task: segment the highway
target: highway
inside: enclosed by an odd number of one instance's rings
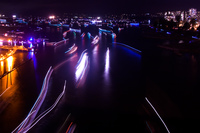
[[[35,89],[40,87],[39,95],[37,97],[32,104],[24,104],[23,107],[29,107],[27,114],[22,109],[20,121],[11,128],[13,132],[72,132],[76,131],[81,132],[127,132],[129,131],[144,132],[160,131],[169,133],[171,131],[165,116],[165,111],[160,108],[151,94],[145,92],[149,91],[145,85],[146,81],[143,75],[143,63],[142,61],[143,51],[132,47],[126,44],[115,41],[117,35],[112,32],[100,32],[96,35],[92,35],[91,33],[81,33],[72,29],[70,31],[64,32],[63,37],[69,37],[59,41],[52,46],[42,46],[37,55],[32,55],[36,81],[43,81],[42,85],[38,84]],[[44,76],[39,75],[38,72],[43,73]],[[7,93],[6,90],[2,94]],[[6,88],[9,90],[13,88]]]

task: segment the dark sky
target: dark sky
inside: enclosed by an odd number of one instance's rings
[[[95,14],[116,13],[134,13],[155,12],[161,12],[169,10],[187,10],[192,7],[196,8],[200,7],[200,3],[199,0],[136,0],[123,0],[119,1],[107,0],[42,0],[8,0],[4,1],[0,0],[0,13],[10,14],[25,15],[41,15],[58,14],[66,12],[87,13]]]

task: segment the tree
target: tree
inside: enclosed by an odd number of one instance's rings
[[[190,28],[190,24],[187,22],[186,22],[183,27],[183,29],[187,30],[188,29]]]
[[[190,26],[191,24],[193,29],[196,24],[196,19],[194,18],[192,18],[190,22]]]
[[[181,17],[180,15],[179,15],[177,16],[175,17],[177,18],[175,18],[177,22],[177,26],[178,28],[180,23]]]

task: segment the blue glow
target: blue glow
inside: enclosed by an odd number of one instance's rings
[[[103,32],[112,33],[112,31],[99,28],[99,31]]]
[[[166,32],[166,34],[170,35],[172,33],[170,32]]]
[[[81,33],[81,29],[76,29],[70,28],[69,30],[74,32],[78,32]]]
[[[91,34],[89,32],[87,33],[89,40],[91,36]]]
[[[192,38],[196,39],[200,39],[198,37],[194,36],[192,36]]]
[[[61,25],[64,27],[69,27],[69,25],[65,24]]]
[[[130,23],[131,26],[139,26],[139,23]]]
[[[137,53],[140,54],[143,52],[130,46],[122,43],[114,42],[112,43],[117,44],[118,44],[128,48]]]
[[[28,40],[33,41],[33,38],[32,37]]]

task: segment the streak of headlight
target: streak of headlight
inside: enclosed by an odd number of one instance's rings
[[[134,51],[139,53],[139,54],[143,52],[139,50],[128,45],[121,43],[117,42],[113,42],[114,44],[118,44],[126,47],[133,50]]]
[[[64,39],[66,40],[62,40],[60,41],[55,43],[54,46],[58,46],[57,45],[66,41],[70,39]]]
[[[107,73],[109,69],[109,67],[110,63],[109,65],[110,60],[109,53],[110,53],[109,48],[107,48],[105,62],[105,72]]]
[[[63,91],[62,92],[58,97],[52,106],[50,107],[38,116],[33,122],[28,125],[30,126],[26,126],[30,128],[26,129],[23,129],[23,133],[25,132],[26,133],[28,131],[33,127],[44,117],[50,112],[53,110],[60,100],[64,94],[65,92],[66,85],[66,81],[65,80]]]
[[[99,41],[99,37],[97,36],[96,35],[92,42],[93,45],[94,43],[94,45],[98,43]]]
[[[13,56],[11,56],[7,58],[7,64],[8,62],[7,68],[8,66],[8,71],[11,71],[13,64]]]
[[[10,89],[10,87],[8,87],[0,96],[1,97],[4,93]]]
[[[70,52],[68,53],[70,54],[74,53],[77,49],[77,46],[76,48],[75,43],[73,46],[69,48],[70,49],[65,52],[66,53]]]
[[[80,64],[81,58],[82,60],[84,53],[88,50],[86,49],[82,52],[81,56],[78,61],[76,67]]]
[[[161,117],[154,107],[148,99],[146,96],[145,98],[148,103],[152,108],[159,118],[165,127],[168,133],[170,133],[170,132],[167,126],[164,121],[163,121]]]
[[[85,35],[85,33],[82,33],[81,37],[83,38]]]
[[[2,75],[4,72],[4,61],[1,61],[1,68],[0,69]]]
[[[18,128],[19,130],[19,128],[30,116],[34,113],[35,113],[36,110],[32,111],[20,124],[10,133],[14,133]]]
[[[86,69],[88,64],[88,57],[87,53],[81,53],[84,55],[81,56],[81,60],[80,60],[76,69],[76,81],[81,80],[84,75]]]
[[[66,132],[67,133],[69,132],[70,128],[73,123],[74,122],[71,122]]]
[[[73,124],[70,128],[68,133],[73,133],[76,127],[76,124]]]
[[[50,67],[44,79],[43,85],[41,90],[40,94],[37,99],[29,113],[27,117],[26,116],[26,121],[23,122],[18,129],[18,131],[22,130],[24,127],[28,127],[26,126],[29,122],[31,123],[34,119],[37,114],[37,113],[39,110],[46,96],[46,95],[48,88],[48,83],[51,75],[53,71],[52,67]],[[31,115],[34,110],[35,112],[33,116],[29,115],[30,113]]]
[[[79,32],[80,34],[81,30],[82,29],[75,29],[71,28],[68,30],[75,32]]]
[[[71,112],[67,117],[60,129],[59,129],[58,133],[60,133],[65,126],[69,119],[71,115]]]

